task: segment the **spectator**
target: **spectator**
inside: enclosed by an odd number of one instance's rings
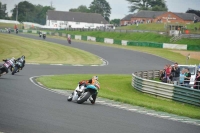
[[[184,84],[185,73],[185,69],[182,69],[181,74],[180,72],[180,77],[179,82],[182,87]]]
[[[165,82],[166,83],[167,82],[166,73],[167,66],[164,66],[164,69],[160,71],[160,78],[161,82]]]
[[[188,67],[187,69],[186,67],[185,72],[184,85],[186,87],[191,87],[189,85],[191,77],[191,74]]]
[[[194,89],[196,89],[200,90],[200,71],[198,71],[197,77],[196,77],[194,85]]]
[[[179,82],[180,72],[180,68],[178,67],[178,63],[175,63],[173,67],[171,73],[172,71],[172,76],[173,78],[172,79],[175,84],[175,81],[177,85]]]
[[[166,73],[167,83],[170,83],[171,79],[170,81],[171,70],[171,66],[170,65],[166,65]]]

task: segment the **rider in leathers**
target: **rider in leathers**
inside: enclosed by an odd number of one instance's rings
[[[25,65],[25,56],[24,55],[17,59],[17,62],[18,60],[21,64],[22,63],[21,71]]]
[[[12,59],[4,59],[2,60],[6,63],[3,64],[3,68],[1,69],[4,69],[5,72],[1,74],[0,75],[0,76],[8,73],[9,68],[11,72],[12,70],[12,69],[14,66],[16,61],[14,57],[10,58]]]

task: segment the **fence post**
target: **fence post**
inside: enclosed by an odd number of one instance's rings
[[[141,78],[144,78],[144,72],[142,70],[141,74]]]
[[[155,70],[153,70],[153,75],[152,76],[154,80],[155,78]]]

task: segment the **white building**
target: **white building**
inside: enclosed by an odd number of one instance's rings
[[[47,12],[46,21],[46,27],[53,28],[70,28],[68,27],[75,28],[98,28],[103,27],[108,23],[101,14],[93,13],[86,13],[74,12],[56,11],[50,10]]]

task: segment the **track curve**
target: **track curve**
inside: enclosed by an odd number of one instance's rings
[[[200,128],[199,126],[192,125],[169,120],[149,116],[105,106],[98,104],[92,106],[89,104],[80,105],[68,102],[66,97],[41,89],[30,82],[28,78],[35,76],[43,75],[66,74],[78,73],[81,74],[89,73],[110,74],[130,74],[135,71],[155,69],[160,69],[166,64],[171,63],[170,61],[154,56],[134,51],[88,44],[73,42],[72,46],[95,54],[109,61],[109,65],[105,66],[62,66],[40,65],[26,65],[23,71],[13,76],[9,74],[0,78],[0,132],[11,133],[33,132],[52,133],[80,132],[81,133],[122,133],[120,132],[129,133],[137,132],[146,133],[189,133],[195,133],[199,132]],[[63,40],[47,38],[45,41],[55,42],[64,45],[68,45],[67,41]],[[30,35],[21,35],[20,36],[36,39],[41,39],[36,36]]]

